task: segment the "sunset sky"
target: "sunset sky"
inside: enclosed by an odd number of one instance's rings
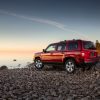
[[[100,42],[100,0],[0,0],[0,52],[15,52],[13,51],[19,52],[23,52],[40,51],[44,48],[50,43],[68,39],[84,39],[93,40],[91,41],[99,40]]]

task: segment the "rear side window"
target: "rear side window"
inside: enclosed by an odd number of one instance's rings
[[[69,42],[68,46],[68,50],[77,50],[78,48],[78,42]]]
[[[86,49],[91,49],[95,50],[96,48],[93,42],[88,41],[84,41],[83,44],[83,48]]]
[[[57,49],[57,51],[62,51],[66,50],[66,43],[60,43],[62,44],[58,44]]]

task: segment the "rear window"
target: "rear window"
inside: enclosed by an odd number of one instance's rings
[[[83,48],[86,49],[90,49],[95,50],[96,48],[93,42],[88,41],[84,41],[83,44]]]

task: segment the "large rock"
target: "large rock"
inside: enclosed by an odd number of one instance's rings
[[[8,67],[4,65],[0,67],[0,70],[4,70],[9,68]]]

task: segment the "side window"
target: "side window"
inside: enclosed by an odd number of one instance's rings
[[[60,43],[62,44],[58,44],[57,51],[62,51],[66,50],[66,43]]]
[[[69,42],[68,46],[68,50],[77,50],[78,48],[78,42]]]
[[[55,51],[56,50],[56,46],[57,45],[53,44],[49,46],[48,46],[46,50],[47,52],[51,51]]]

